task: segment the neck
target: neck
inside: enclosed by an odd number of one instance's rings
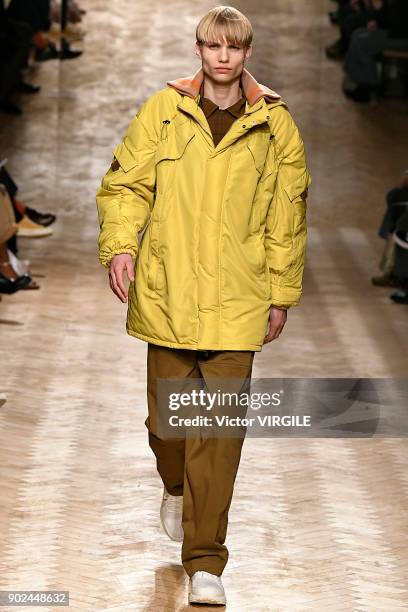
[[[222,109],[227,108],[239,100],[243,96],[240,84],[240,76],[230,83],[220,83],[213,80],[208,75],[204,74],[203,87],[203,96],[209,99]]]

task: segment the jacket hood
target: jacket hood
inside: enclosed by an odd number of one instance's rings
[[[252,107],[259,99],[263,97],[268,101],[274,101],[282,99],[280,95],[266,86],[258,82],[248,70],[244,68],[241,77],[241,86],[245,97]],[[172,80],[165,82],[168,86],[172,87],[182,94],[194,98],[198,96],[201,85],[204,79],[204,73],[202,68],[199,68],[193,75]]]

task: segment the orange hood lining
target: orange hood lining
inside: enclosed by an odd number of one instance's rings
[[[241,86],[245,97],[252,107],[259,99],[263,97],[268,101],[274,101],[281,98],[281,96],[266,86],[257,82],[250,72],[244,68],[241,77]],[[201,85],[204,79],[204,73],[202,68],[199,68],[193,75],[172,80],[165,82],[168,86],[172,87],[181,93],[195,99],[199,94]]]

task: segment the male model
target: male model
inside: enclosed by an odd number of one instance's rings
[[[127,333],[148,342],[147,373],[148,416],[145,422],[164,488],[161,510],[162,525],[170,538],[182,542],[182,563],[189,577],[189,603],[225,604],[226,600],[221,575],[229,557],[225,543],[229,510],[244,437],[213,437],[169,438],[157,436],[158,404],[156,379],[194,378],[206,381],[219,377],[245,381],[251,376],[254,353],[261,351],[264,344],[278,338],[285,323],[287,309],[299,303],[306,245],[306,197],[311,178],[307,169],[303,141],[284,101],[276,92],[257,82],[244,66],[251,54],[252,28],[247,18],[233,7],[220,6],[210,10],[197,25],[195,51],[203,63],[193,76],[167,81],[167,86],[148,98],[132,120],[122,142],[113,151],[113,161],[96,195],[100,226],[99,261],[109,269],[110,288],[125,303],[129,295]],[[131,282],[127,293],[122,276],[125,270]]]

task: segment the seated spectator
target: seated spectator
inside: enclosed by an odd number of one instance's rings
[[[46,35],[51,26],[51,0],[11,0],[7,12],[8,19],[24,23],[30,27],[32,32],[32,42],[35,47],[35,57],[36,61],[46,61],[52,59],[72,59],[81,55],[82,51],[71,49],[68,43],[64,43],[59,51],[56,46]]]
[[[32,208],[26,206],[16,198],[18,187],[6,169],[6,160],[0,163],[0,183],[3,184],[8,194],[17,226],[17,232],[8,242],[8,247],[16,256],[18,251],[17,242],[17,237],[26,238],[40,238],[52,235],[53,231],[50,225],[56,220],[56,216],[50,213],[42,213]]]
[[[393,235],[395,243],[395,259],[394,274],[399,279],[400,285],[400,289],[391,295],[390,297],[395,303],[408,304],[408,206],[406,206],[405,210],[398,220],[396,225],[396,229]]]
[[[32,34],[32,29],[28,24],[10,19],[7,14],[4,7],[4,0],[0,0],[0,112],[18,115],[22,113],[21,108],[14,103],[12,99],[12,95],[17,92],[30,94],[39,92],[40,87],[25,82],[22,77],[22,70],[27,67]]]
[[[372,277],[372,283],[377,286],[392,286],[397,287],[401,286],[401,274],[397,274],[395,269],[396,265],[396,242],[403,239],[398,238],[399,226],[399,220],[408,211],[408,170],[404,170],[400,184],[389,191],[386,196],[387,207],[377,234],[386,241],[385,249],[380,262],[380,269],[384,274],[381,276]],[[398,265],[399,273],[401,270],[401,264]],[[398,244],[402,249],[402,244]]]
[[[403,50],[408,50],[408,0],[376,0],[375,5],[376,11],[376,18],[370,20],[365,27],[357,28],[352,35],[349,48],[346,54],[344,66],[345,76],[343,84],[343,92],[350,98],[357,102],[369,102],[373,94],[378,92],[380,81],[377,66],[377,56],[386,49]]]
[[[17,273],[11,262],[7,246],[7,241],[17,233],[17,227],[12,206],[6,188],[0,184],[0,293],[11,294],[23,289],[38,289],[39,285],[34,281],[28,272],[21,273],[21,268]],[[20,266],[24,265],[15,258]]]
[[[334,43],[326,47],[326,56],[331,59],[338,59],[343,58],[349,47],[352,34],[357,28],[366,27],[369,21],[376,18],[377,8],[373,4],[372,0],[344,0],[339,3],[339,7],[336,20],[340,29],[340,38]]]

